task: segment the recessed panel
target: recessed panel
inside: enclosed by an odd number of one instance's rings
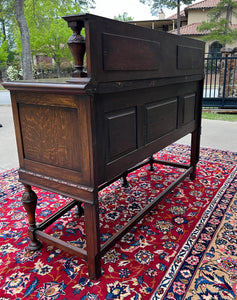
[[[81,147],[79,142],[80,134],[78,126],[77,108],[37,105],[19,104],[19,112],[22,131],[22,135],[24,158],[49,165],[79,171],[81,168],[80,164],[81,152]]]
[[[152,142],[153,141],[176,129],[177,123],[177,99],[175,98],[176,99],[172,99],[147,105],[146,108],[146,143]]]
[[[103,46],[103,56],[104,70],[111,71],[134,71],[139,70],[143,71],[152,70],[156,70],[159,68],[160,60],[160,43],[155,41],[149,41],[144,39],[140,39],[129,37],[123,36],[104,33],[102,36]]]
[[[181,70],[198,70],[203,68],[203,49],[199,48],[185,46],[179,45],[177,47],[177,68]]]
[[[116,112],[110,113],[106,115],[107,137],[107,162],[111,161],[124,155],[136,149],[137,145],[137,140],[136,111],[135,107],[130,109],[120,111]]]
[[[183,114],[184,112],[183,119],[183,123],[186,124],[194,120],[195,120],[195,98],[196,100],[195,94],[193,94],[184,97],[184,107]]]

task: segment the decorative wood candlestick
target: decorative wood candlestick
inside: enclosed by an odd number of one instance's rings
[[[87,75],[83,70],[84,66],[83,63],[86,47],[85,42],[85,38],[79,33],[81,33],[82,25],[81,26],[77,24],[77,26],[73,27],[72,28],[73,32],[72,36],[70,36],[67,43],[74,59],[75,65],[74,64],[75,70],[72,74],[72,78],[67,81],[71,82],[75,82],[77,77],[78,78],[86,77]]]

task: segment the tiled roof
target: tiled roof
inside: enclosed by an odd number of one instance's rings
[[[197,27],[201,25],[201,23],[194,23],[192,24],[191,24],[180,27],[180,34],[183,35],[187,36],[190,35],[203,35],[206,33],[202,32],[199,32],[197,29]],[[176,34],[177,34],[177,29],[170,31],[169,32],[169,33]]]
[[[185,11],[195,9],[201,9],[217,7],[215,6],[221,1],[219,0],[204,0],[197,3],[192,4],[186,7],[185,8],[185,9],[180,12],[180,16],[183,17],[185,17]],[[177,13],[167,18],[168,19],[177,19]]]
[[[180,27],[180,35],[189,36],[200,35],[198,36],[204,35],[208,33],[207,31],[200,32],[197,28],[202,24],[200,23],[194,23]],[[237,24],[232,24],[229,26],[233,29],[237,29]],[[177,29],[173,29],[175,30],[169,31],[169,33],[176,34],[177,34]]]
[[[186,7],[185,8],[185,9],[180,12],[180,16],[183,17],[185,17],[185,11],[191,10],[202,9],[210,9],[217,6],[217,4],[221,1],[219,0],[204,0],[190,5]],[[177,19],[177,13],[167,18],[168,19]],[[236,2],[237,2],[237,0],[233,0]]]
[[[197,3],[192,4],[186,7],[185,10],[198,9],[212,8],[217,6],[217,4],[221,1],[219,0],[205,0],[201,1]]]
[[[166,18],[167,19],[177,19],[177,14],[178,13],[174,14],[173,15]],[[181,17],[185,17],[185,13],[183,9],[181,12],[180,10],[180,15]]]

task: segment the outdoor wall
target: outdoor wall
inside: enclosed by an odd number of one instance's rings
[[[208,19],[207,14],[209,10],[188,10],[188,24],[199,23],[201,23],[203,21],[208,21]]]
[[[236,16],[237,12],[237,9],[235,9],[235,13],[232,13],[231,16],[230,20],[232,24],[237,24],[237,14]]]

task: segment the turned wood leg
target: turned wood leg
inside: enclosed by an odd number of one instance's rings
[[[154,171],[154,165],[153,167],[154,159],[153,155],[152,154],[149,158],[150,170],[150,171]]]
[[[36,229],[35,214],[36,207],[37,203],[37,196],[33,190],[32,191],[31,186],[27,185],[23,185],[25,186],[25,191],[22,196],[22,200],[23,206],[26,211],[28,218],[29,225],[28,230],[28,234],[31,240],[31,241],[28,246],[29,249],[32,250],[36,250],[40,249],[42,245],[40,241],[35,238],[34,231]]]
[[[127,188],[129,185],[128,180],[127,182],[127,177],[128,173],[126,172],[125,171],[122,175],[122,187],[123,187]]]
[[[193,170],[191,174],[190,175],[190,179],[193,180],[196,178],[196,164],[197,164],[199,160],[200,142],[200,128],[192,132],[191,143],[191,154],[190,163],[193,168]]]
[[[99,211],[98,204],[91,204],[85,203],[84,209],[85,217],[86,240],[87,246],[87,258],[88,268],[89,278],[93,280],[94,280],[98,279],[101,275],[101,257],[99,251],[100,253],[100,240],[99,217]]]
[[[79,216],[83,216],[84,214],[84,210],[82,206],[82,203],[78,201],[76,208],[76,212]]]

